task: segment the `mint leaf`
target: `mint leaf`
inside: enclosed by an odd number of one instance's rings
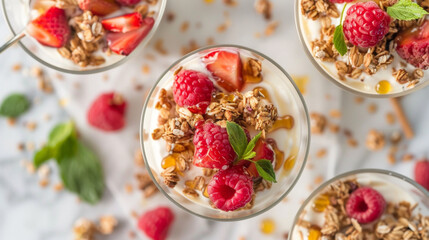
[[[4,99],[0,107],[0,115],[4,116],[9,117],[15,118],[27,111],[30,105],[30,103],[26,96],[22,94],[15,93],[8,96]]]
[[[429,14],[429,13],[416,3],[411,1],[412,0],[401,0],[394,4],[394,5],[387,8],[387,13],[393,18],[400,20],[410,20],[419,19],[423,17],[424,15]]]
[[[92,151],[91,151],[79,141],[75,139],[76,143],[76,150],[75,154],[69,156],[65,156],[59,159],[60,165],[59,163],[61,177],[65,187],[69,190],[78,194],[82,200],[91,204],[97,203],[101,198],[103,194],[104,188],[103,171],[100,162]]]
[[[275,177],[275,173],[271,162],[270,161],[265,159],[262,159],[257,161],[253,161],[251,162],[255,163],[256,168],[260,176],[264,179],[271,182],[277,182]]]
[[[257,141],[258,141],[262,133],[263,132],[259,132],[256,136],[252,138],[250,142],[248,143],[246,148],[244,152],[244,155],[249,155],[247,154],[251,153],[255,146]]]
[[[68,122],[59,124],[54,127],[49,134],[48,145],[53,148],[58,148],[63,142],[67,140],[70,136],[75,135],[75,129],[74,124],[70,121]]]
[[[242,158],[244,160],[248,160],[254,158],[256,156],[256,152],[252,151],[251,152],[244,154]]]
[[[343,25],[340,25],[335,28],[335,30],[333,40],[334,45],[336,49],[341,55],[342,56],[347,53],[347,46],[345,42],[343,30]]]
[[[241,160],[243,155],[245,152],[247,145],[247,138],[245,133],[242,127],[239,125],[233,122],[227,122],[226,126],[229,139],[229,141],[232,147],[237,155],[237,160]]]
[[[33,162],[36,168],[40,167],[42,164],[54,157],[54,154],[52,149],[48,146],[45,146],[37,152],[34,157]]]

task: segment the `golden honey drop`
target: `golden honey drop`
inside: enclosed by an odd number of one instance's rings
[[[319,230],[315,228],[310,228],[309,233],[308,240],[319,240],[321,238],[321,234],[320,230]]]
[[[263,220],[262,221],[260,226],[261,228],[261,232],[265,234],[270,234],[274,232],[275,228],[275,222],[271,219],[265,219]]]
[[[383,81],[378,82],[375,88],[376,92],[380,94],[386,94],[390,92],[391,92],[392,88],[392,86],[389,81],[385,80],[381,80]]]
[[[171,154],[165,157],[162,161],[161,165],[163,169],[166,169],[172,166],[175,166],[176,164],[176,160],[178,156],[178,154],[176,153],[172,153],[174,154]]]
[[[315,198],[313,201],[312,209],[317,212],[323,212],[327,207],[330,203],[329,196],[325,194],[322,194]]]
[[[285,115],[285,116],[278,117],[278,118],[274,123],[272,127],[270,128],[268,132],[272,132],[281,128],[283,128],[289,130],[293,128],[294,124],[294,119],[293,117],[289,115]]]
[[[306,88],[309,81],[309,77],[307,76],[292,76],[293,79],[298,88],[302,94],[305,94],[306,92]]]
[[[209,198],[208,190],[206,189],[208,189],[207,186],[204,188],[203,195],[204,197]]]
[[[290,155],[286,160],[284,163],[283,168],[286,172],[288,172],[292,170],[295,164],[296,160],[296,156],[294,155]]]
[[[268,92],[265,88],[261,87],[257,87],[253,89],[254,93],[255,91],[259,91],[263,96],[263,98],[269,101],[271,101],[271,100],[270,96]]]

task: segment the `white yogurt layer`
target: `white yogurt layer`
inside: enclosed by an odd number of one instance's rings
[[[384,176],[377,174],[365,173],[367,174],[359,174],[356,178],[357,182],[362,186],[368,186],[374,189],[380,193],[384,198],[386,202],[390,202],[395,204],[402,201],[406,201],[413,205],[418,202],[404,189],[393,183],[389,181],[388,176]],[[323,226],[324,220],[324,213],[316,212],[312,210],[312,202],[311,200],[305,208],[305,214],[301,215],[302,219],[318,226]],[[307,228],[300,226],[295,226],[291,240],[308,240],[309,231]],[[303,236],[303,239],[300,237]]]
[[[389,81],[393,89],[388,94],[399,93],[408,89],[407,84],[399,84],[393,75],[392,76],[393,69],[404,69],[408,72],[413,72],[416,68],[410,64],[407,64],[405,68],[400,62],[407,63],[394,50],[392,54],[394,58],[393,62],[387,66],[387,68],[378,70],[374,75],[368,75],[364,71],[358,79],[354,79],[347,77],[345,81],[340,80],[337,73],[338,72],[334,63],[319,60],[321,59],[315,58],[318,63],[325,71],[328,74],[342,84],[362,92],[373,94],[378,94],[375,89],[378,83],[383,80]],[[320,39],[321,23],[318,19],[314,21],[301,14],[299,23],[304,41],[311,54],[312,51],[310,43],[316,39]],[[343,56],[338,56],[337,60],[345,62],[349,62],[347,53]],[[340,22],[340,18],[331,18],[332,23],[334,26],[338,26]],[[345,4],[336,4],[337,8],[341,12]],[[343,21],[348,8],[352,6],[352,4],[348,4],[344,12]],[[419,84],[426,80],[422,77]]]
[[[295,122],[293,128],[289,130],[284,129],[280,129],[266,135],[276,140],[279,149],[285,153],[285,157],[289,156],[291,152],[299,147],[300,137],[300,127],[298,106],[295,97],[289,93],[296,89],[284,89],[282,82],[288,81],[283,73],[282,73],[273,65],[266,60],[260,59],[262,63],[262,71],[263,81],[256,84],[246,84],[242,92],[243,93],[250,91],[257,87],[263,87],[268,91],[271,101],[278,110],[278,116],[290,115],[294,117]],[[155,161],[156,165],[150,167],[159,174],[164,170],[161,166],[162,159],[170,153],[166,151],[165,140],[161,139],[150,145],[151,150],[158,154],[149,154],[157,159]],[[190,169],[183,174],[185,174],[174,188],[175,192],[187,198],[183,193],[183,189],[186,187],[185,182],[193,179],[198,176],[203,176],[202,168],[197,167],[190,164]],[[217,85],[210,72],[206,69],[205,65],[201,60],[202,55],[196,54],[194,58],[182,65],[183,69],[199,71],[204,73]],[[271,191],[276,188],[276,183],[274,183],[271,189],[256,193],[255,204],[264,202],[268,197]],[[160,85],[159,88],[171,89],[173,84],[173,73],[178,68],[168,71],[162,79],[169,79],[164,85]],[[212,208],[209,203],[209,199],[200,194],[198,198],[188,198],[188,199],[205,207]],[[154,129],[159,127],[156,120],[151,122],[148,130],[145,126],[145,131],[152,133]],[[288,176],[282,173],[282,168],[276,172],[278,182],[281,182],[281,179]],[[147,116],[152,119],[158,119],[159,111],[151,111],[154,116]],[[240,53],[243,62],[249,57],[254,57],[241,52]],[[253,137],[256,133],[251,131]],[[154,96],[154,99],[158,99],[158,96]],[[208,182],[209,178],[207,178],[206,183]]]

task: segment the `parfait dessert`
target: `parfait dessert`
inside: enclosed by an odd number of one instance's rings
[[[26,32],[41,45],[45,46],[42,54],[50,55],[54,58],[58,58],[57,62],[67,65],[75,65],[82,68],[89,67],[100,67],[113,64],[121,60],[132,52],[145,38],[152,29],[155,23],[156,12],[161,4],[156,1],[130,0],[34,0],[30,2],[31,19],[26,28]]]
[[[163,190],[178,203],[183,198],[195,205],[190,211],[196,211],[208,209],[218,212],[250,211],[249,214],[262,210],[261,204],[274,204],[290,189],[297,178],[305,160],[306,150],[308,142],[308,124],[307,117],[301,97],[283,71],[266,59],[250,51],[236,47],[225,46],[206,49],[190,55],[167,71],[152,92],[143,113],[143,151],[147,162],[155,179]],[[252,211],[257,204],[261,206]],[[233,215],[223,215],[228,218]]]
[[[422,87],[426,85],[425,73],[429,66],[429,22],[426,17],[429,2],[425,0],[364,0],[298,0],[297,23],[301,38],[313,61],[319,69],[338,85],[354,92],[372,96],[379,95],[402,95],[414,88]]]
[[[363,239],[367,240],[390,239],[406,239],[425,240],[429,239],[429,197],[427,192],[422,188],[409,182],[413,181],[401,176],[387,172],[362,170],[355,174],[346,174],[331,181],[315,191],[310,198],[306,201],[296,217],[292,232],[288,238],[292,240],[330,240]]]

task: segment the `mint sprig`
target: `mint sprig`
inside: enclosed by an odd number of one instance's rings
[[[419,19],[423,17],[424,15],[429,14],[429,13],[416,3],[411,1],[412,0],[400,0],[395,4],[387,8],[387,13],[393,18],[400,20],[410,20]]]
[[[35,166],[38,167],[50,160],[55,159],[59,167],[62,180],[66,189],[79,195],[82,200],[94,205],[101,199],[104,189],[104,180],[102,167],[100,162],[92,151],[83,144],[77,137],[75,126],[72,122],[60,123],[52,129],[49,135],[48,142],[45,146],[36,153],[33,160]]]
[[[346,3],[343,8],[340,19],[340,23],[335,29],[333,39],[334,46],[336,49],[340,54],[342,56],[347,53],[347,47],[344,36],[343,29],[342,21],[343,19],[345,8],[346,10],[347,3]]]
[[[264,159],[256,160],[251,160],[256,156],[256,152],[253,150],[257,142],[261,136],[261,132],[260,132],[248,142],[245,132],[241,126],[233,122],[227,122],[226,126],[229,139],[231,145],[237,155],[236,162],[243,160],[249,161],[255,164],[257,171],[262,178],[268,181],[272,182],[276,182],[276,178],[274,170],[272,164],[269,160]]]
[[[6,97],[3,101],[0,106],[0,115],[8,117],[16,118],[22,114],[27,111],[30,106],[30,103],[26,96],[17,92]]]

